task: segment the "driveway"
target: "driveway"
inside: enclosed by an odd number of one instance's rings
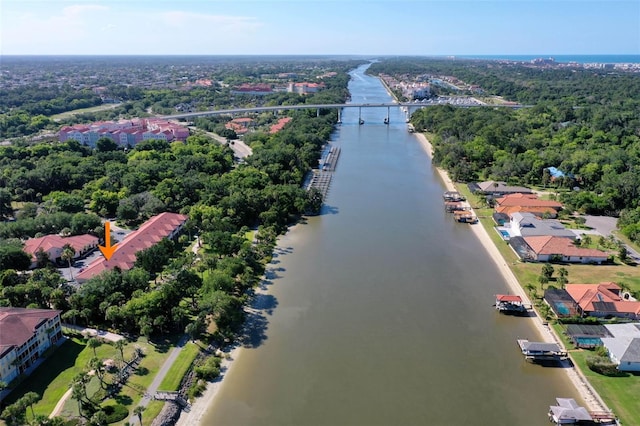
[[[592,228],[602,235],[606,237],[612,234],[612,233],[616,228],[617,218],[613,217],[601,216],[595,216],[585,215],[586,222],[586,226]]]

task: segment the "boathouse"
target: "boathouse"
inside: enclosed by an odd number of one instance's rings
[[[517,342],[526,360],[535,362],[540,361],[559,361],[567,359],[567,354],[557,343],[535,342],[531,342],[525,339],[518,339]]]
[[[496,297],[495,307],[499,312],[507,314],[522,314],[527,312],[527,307],[524,305],[521,297],[517,295],[497,294]]]

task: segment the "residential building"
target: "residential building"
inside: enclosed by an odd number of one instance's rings
[[[95,236],[86,234],[67,237],[62,237],[58,235],[47,235],[42,237],[29,239],[25,241],[23,251],[31,256],[32,260],[32,268],[36,268],[37,260],[36,253],[40,250],[46,252],[50,260],[55,263],[61,263],[63,258],[61,258],[64,246],[68,244],[75,250],[74,260],[82,257],[94,250],[98,247],[99,239]]]
[[[0,307],[0,382],[9,383],[23,373],[37,361],[43,354],[49,348],[62,338],[60,315],[61,311],[44,309],[28,309],[22,308]]]
[[[310,83],[306,82],[296,83],[291,82],[287,87],[287,92],[291,93],[304,94],[309,94],[318,92],[322,88],[324,87],[324,83]]]
[[[115,121],[103,121],[87,124],[62,127],[59,133],[59,140],[62,142],[72,139],[92,147],[95,147],[97,140],[103,137],[109,138],[121,146],[134,146],[141,141],[152,139],[168,141],[172,141],[176,140],[183,141],[189,136],[189,129],[179,124],[161,119],[149,118],[151,119],[136,119]]]
[[[76,277],[76,282],[81,283],[101,273],[106,270],[110,270],[117,267],[124,271],[131,269],[134,265],[136,260],[136,253],[152,246],[156,244],[164,238],[173,239],[177,237],[181,231],[188,218],[186,215],[166,212],[151,218],[139,227],[140,228],[126,236],[118,245],[114,253],[109,260],[101,257],[88,265],[86,269],[79,273]]]
[[[291,121],[293,119],[290,117],[284,117],[279,119],[277,123],[272,125],[270,128],[269,133],[271,134],[276,133],[283,129],[285,125]]]
[[[581,263],[586,264],[591,263],[600,264],[607,261],[609,255],[601,250],[585,248],[576,246],[573,239],[565,237],[559,237],[547,235],[542,236],[532,236],[524,237],[525,241],[535,256],[534,260],[540,262],[558,261],[574,263]]]
[[[519,193],[528,194],[532,194],[532,190],[528,188],[524,187],[514,186],[508,186],[505,182],[499,181],[485,181],[472,184],[469,184],[469,188],[475,193],[480,193],[488,195],[499,196],[503,196],[507,194]]]
[[[568,284],[564,287],[567,292],[578,305],[580,310],[583,315],[598,317],[612,317],[627,318],[635,320],[640,319],[640,302],[634,300],[626,299],[620,286],[613,282],[606,282],[598,284]]]
[[[509,225],[509,233],[511,238],[519,236],[524,238],[534,236],[546,236],[565,237],[574,240],[577,238],[576,234],[564,227],[559,221],[552,219],[547,220],[541,219],[531,213],[519,213],[512,213]]]
[[[239,135],[247,133],[251,127],[255,125],[254,119],[247,117],[242,117],[233,119],[225,124],[225,128],[233,130]]]
[[[563,207],[561,203],[553,200],[541,200],[534,194],[512,193],[514,194],[508,194],[503,197],[496,199],[496,211],[498,207],[512,206],[533,207],[547,207],[552,208],[558,211]]]
[[[618,370],[623,371],[637,372],[640,371],[640,324],[636,323],[630,323],[626,324],[610,324],[605,326],[609,332],[614,337],[602,337],[601,340],[604,346],[607,350],[610,358],[613,363],[617,364]]]

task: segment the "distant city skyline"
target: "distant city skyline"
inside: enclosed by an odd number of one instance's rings
[[[640,0],[534,0],[470,1],[400,0],[396,1],[278,0],[198,0],[192,1],[158,0],[0,0],[0,55],[260,55],[483,55],[640,54]]]

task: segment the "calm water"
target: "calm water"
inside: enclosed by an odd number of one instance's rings
[[[361,112],[366,125],[357,126],[358,110],[347,109],[333,143],[343,148],[324,215],[310,219],[282,238],[271,268],[267,294],[259,299],[265,309],[258,315],[250,349],[243,349],[226,377],[202,424],[214,425],[547,425],[546,411],[556,396],[577,397],[562,370],[526,364],[517,350],[516,338],[537,338],[528,319],[499,316],[492,307],[494,293],[506,291],[506,285],[467,225],[455,223],[444,211],[441,195],[443,187],[414,136],[408,134],[401,111],[392,111],[390,127],[382,123],[387,110],[373,109]],[[388,102],[390,98],[377,79],[364,76],[361,68],[355,72],[350,87],[353,102]]]

